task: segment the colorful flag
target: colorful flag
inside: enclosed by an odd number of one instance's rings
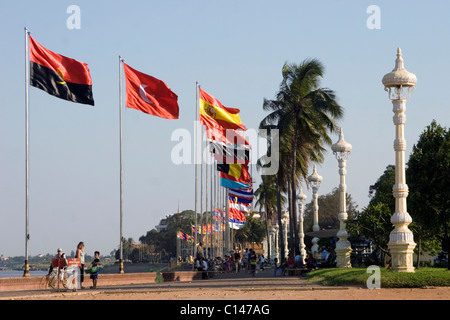
[[[191,236],[188,234],[184,233],[180,231],[177,233],[177,237],[180,239],[185,241],[189,243],[193,241]]]
[[[234,196],[229,195],[229,200],[232,201],[246,205],[252,204],[253,200],[245,199],[246,198],[241,198]]]
[[[226,144],[235,145],[242,147],[250,147],[249,141],[241,134],[237,131],[232,129],[227,129],[212,127],[208,127],[210,128],[206,128],[206,137],[207,141],[213,141]]]
[[[245,188],[245,189],[249,188],[249,184],[247,183],[238,182],[226,179],[221,177],[220,179],[220,183],[222,187],[234,189],[238,189]]]
[[[231,195],[243,198],[249,199],[253,199],[254,194],[253,193],[253,189],[251,188],[247,188],[249,189],[240,189],[238,190],[234,189],[230,189],[229,192],[230,197]]]
[[[61,55],[53,52],[47,49],[41,45],[29,35],[30,45],[29,51],[30,55],[30,85],[40,89],[52,95],[65,100],[83,104],[94,105],[92,90],[92,81],[87,64]]]
[[[248,183],[251,179],[250,175],[248,171],[248,165],[244,164],[217,164],[217,169],[220,173],[220,176],[227,179],[239,182]]]
[[[251,204],[253,201],[253,190],[251,189],[244,190],[229,189],[229,200],[232,201],[244,204]]]
[[[214,158],[219,163],[238,163],[242,164],[244,163],[248,163],[250,159],[250,151],[248,147],[219,143],[221,142],[210,141],[209,144],[210,152],[214,154]]]
[[[246,220],[245,215],[248,211],[248,207],[242,204],[236,203],[232,201],[229,201],[229,218],[230,226],[234,229],[238,229],[242,228],[245,224]]]
[[[199,89],[200,97],[199,105],[200,111],[200,124],[204,125],[208,128],[214,127],[220,129],[233,129],[248,130],[242,123],[239,116],[240,109],[230,108],[224,107],[218,100],[201,89]]]
[[[158,79],[140,72],[123,63],[126,83],[126,107],[136,109],[148,114],[167,119],[178,119],[179,115],[178,96],[168,88],[164,82]]]

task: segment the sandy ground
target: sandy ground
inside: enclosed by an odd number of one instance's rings
[[[253,300],[268,301],[331,300],[450,300],[450,287],[434,287],[407,289],[391,289],[383,288],[370,290],[364,287],[347,286],[343,287],[326,287],[308,283],[303,277],[273,277],[273,270],[259,271],[254,278],[245,273],[218,275],[211,279],[180,282],[167,282],[142,285],[129,285],[102,287],[100,277],[98,289],[87,289],[75,291],[58,292],[46,290],[38,291],[4,293],[0,294],[0,300],[122,300],[157,300],[164,301],[187,300],[227,300],[246,301]],[[148,271],[145,265],[125,265],[125,273],[142,272]],[[103,270],[107,273],[118,272],[114,266]],[[86,285],[91,285],[88,279]]]
[[[167,289],[163,288],[155,289],[140,289],[106,290],[99,289],[94,291],[85,291],[31,295],[11,298],[15,300],[161,300],[165,301],[172,300],[243,300],[247,301],[252,300],[273,300],[277,301],[282,300],[450,300],[450,287],[438,287],[436,288],[412,289],[375,289],[371,290],[362,288],[316,288],[290,289],[276,288],[260,290],[251,288],[245,289],[231,289],[229,288],[222,290],[216,288],[180,289]]]

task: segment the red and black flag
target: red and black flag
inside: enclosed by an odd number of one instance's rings
[[[83,104],[94,105],[92,90],[92,81],[87,64],[55,53],[45,48],[37,42],[30,36],[30,85],[43,90],[51,95],[67,100]]]

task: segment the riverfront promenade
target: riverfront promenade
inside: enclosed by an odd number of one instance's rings
[[[202,280],[198,273],[192,280],[192,271],[181,271],[190,276],[183,279],[180,275],[172,277],[172,281],[140,283],[135,283],[140,276],[148,278],[149,273],[131,274],[126,275],[134,278],[131,282],[118,285],[102,283],[102,276],[106,277],[108,275],[100,275],[97,289],[88,289],[92,281],[86,276],[84,286],[88,288],[74,292],[70,291],[57,292],[53,289],[24,290],[16,291],[0,291],[0,300],[159,300],[163,301],[186,300],[231,300],[254,301],[271,300],[276,301],[299,300],[450,300],[450,287],[440,287],[409,289],[405,288],[393,289],[369,289],[362,287],[350,286],[328,287],[310,283],[302,276],[280,276],[274,277],[272,268],[257,272],[254,277],[250,274],[244,271],[237,274],[233,273],[216,275],[212,278]],[[113,275],[118,279],[123,279],[122,275]]]

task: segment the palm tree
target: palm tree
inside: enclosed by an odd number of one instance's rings
[[[277,203],[277,199],[276,176],[272,175],[262,175],[262,181],[257,190],[255,190],[254,196],[257,198],[255,206],[259,206],[260,210],[264,207],[266,228],[268,250],[267,256],[269,260],[271,255],[271,250],[269,238],[269,224],[272,219],[273,214],[276,210]],[[281,198],[282,204],[286,200],[283,198],[285,197]],[[260,164],[260,162],[257,163]]]
[[[337,103],[334,91],[327,88],[319,88],[320,80],[324,73],[324,68],[321,62],[315,59],[307,59],[299,65],[285,63],[282,70],[283,79],[280,85],[280,89],[276,96],[276,100],[264,100],[263,109],[272,112],[261,121],[260,128],[271,126],[278,128],[280,136],[280,168],[283,172],[279,174],[278,184],[284,183],[284,190],[288,192],[290,217],[292,230],[291,234],[295,240],[291,242],[291,250],[295,251],[298,247],[299,242],[297,226],[296,191],[300,181],[306,181],[308,170],[312,162],[322,162],[325,150],[324,145],[331,145],[332,141],[328,134],[338,132],[338,127],[336,121],[342,118],[344,109]]]
[[[282,224],[282,210],[285,204],[285,198],[282,193],[286,193],[287,189],[286,190],[288,176],[287,175],[288,169],[287,171],[286,163],[281,160],[285,158],[286,152],[286,145],[284,136],[280,135],[279,137],[280,141],[279,146],[279,150],[274,151],[279,152],[279,157],[280,161],[278,170],[276,174],[271,177],[275,184],[276,196],[276,208],[278,224],[280,226],[278,229],[279,248],[281,248],[280,252],[284,252],[284,240]],[[264,124],[260,123],[260,129],[271,130],[278,129],[277,125],[268,124]],[[264,156],[257,160],[257,169],[262,169],[268,165],[264,160],[265,156]],[[272,139],[268,139],[268,150],[273,151],[271,143]],[[285,258],[283,254],[281,257],[280,262],[283,262]],[[269,131],[271,135],[273,131]]]

